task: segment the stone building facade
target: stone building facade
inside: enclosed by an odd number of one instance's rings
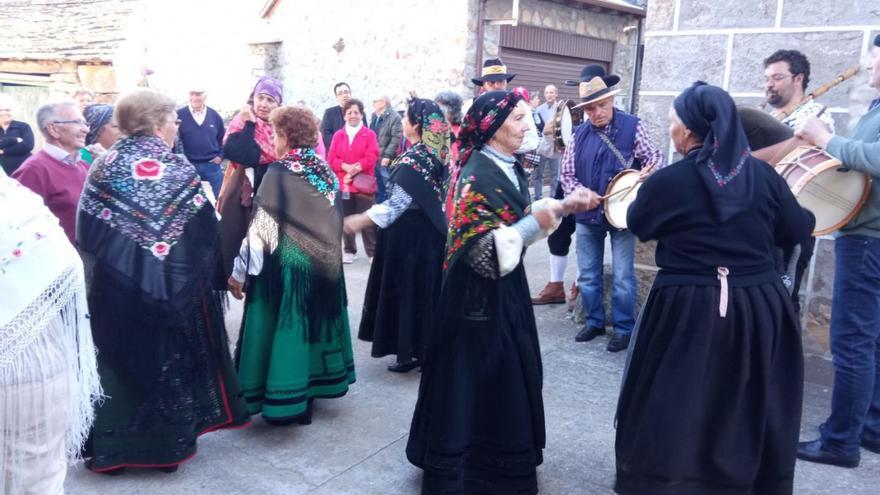
[[[579,1],[509,0],[445,0],[441,1],[389,0],[378,7],[374,4],[352,0],[337,0],[333,9],[305,8],[298,2],[280,0],[268,3],[266,24],[273,40],[280,42],[279,53],[286,93],[294,100],[302,100],[317,110],[334,104],[332,85],[339,80],[351,84],[354,95],[368,102],[379,94],[388,94],[395,105],[401,105],[411,91],[422,96],[432,96],[443,90],[452,89],[467,98],[475,94],[471,78],[477,76],[481,60],[500,55],[504,58],[503,33],[522,28],[534,28],[545,33],[574,36],[572,45],[583,39],[602,41],[610,48],[609,67],[620,74],[629,90],[638,42],[638,25],[644,14],[643,8],[618,0]],[[561,84],[563,78],[577,78],[579,67],[572,73],[548,75],[547,80],[527,89],[541,91],[546,83]],[[517,26],[509,25],[512,18],[517,18]],[[547,54],[535,51],[536,58]]]
[[[875,3],[856,0],[838,0],[834,2],[820,2],[808,0],[649,0],[647,7],[644,60],[640,90],[639,111],[657,142],[668,143],[668,111],[674,96],[697,79],[726,88],[740,104],[757,105],[763,101],[763,59],[778,49],[798,49],[811,60],[811,83],[808,92],[829,81],[859,61],[880,28],[880,14]],[[805,346],[809,353],[826,354],[828,349],[828,327],[833,277],[833,243],[830,237],[819,238],[813,268],[802,293],[807,308]],[[837,86],[820,99],[835,119],[838,133],[847,133],[867,107],[872,92],[865,89],[867,77],[864,73]],[[669,145],[670,159],[674,155]]]

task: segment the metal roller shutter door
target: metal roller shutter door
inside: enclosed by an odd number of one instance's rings
[[[517,74],[516,78],[510,83],[510,87],[523,86],[527,88],[530,93],[539,92],[543,100],[543,90],[546,85],[555,84],[559,90],[559,99],[578,99],[578,88],[563,85],[563,81],[571,79],[577,80],[582,68],[588,64],[601,64],[607,69],[607,64],[600,61],[524,50],[509,48],[501,48],[500,55],[503,62],[506,66],[508,72]]]

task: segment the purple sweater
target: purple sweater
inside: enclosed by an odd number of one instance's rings
[[[71,242],[75,245],[75,228],[78,203],[88,172],[85,162],[80,161],[73,165],[67,164],[55,159],[43,149],[30,157],[13,173],[12,177],[43,198],[45,204],[49,209],[59,220],[61,225]]]

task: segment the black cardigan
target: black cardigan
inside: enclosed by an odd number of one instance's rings
[[[656,263],[661,269],[656,282],[661,285],[717,285],[717,268],[723,266],[730,270],[731,286],[748,285],[778,280],[774,255],[777,247],[787,250],[811,236],[815,221],[812,213],[800,207],[785,181],[771,166],[754,158],[745,165],[753,167],[754,197],[748,209],[722,224],[717,220],[709,193],[696,170],[696,152],[692,152],[681,160],[653,174],[642,186],[627,215],[628,228],[643,241],[657,238]]]
[[[342,109],[339,105],[335,105],[325,110],[321,123],[321,132],[324,146],[329,151],[334,133],[345,126],[345,121]]]
[[[10,175],[29,157],[34,146],[34,135],[30,127],[27,123],[13,120],[6,131],[0,128],[0,148],[3,152],[0,156],[0,163],[8,176]],[[17,140],[21,137],[21,143]]]

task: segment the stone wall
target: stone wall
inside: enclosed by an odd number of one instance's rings
[[[833,2],[818,2],[811,0],[649,0],[646,24],[645,55],[640,93],[640,115],[647,123],[653,138],[670,150],[668,134],[668,110],[675,95],[698,79],[724,87],[742,104],[759,104],[763,99],[763,59],[778,49],[796,49],[805,53],[811,62],[811,90],[829,81],[848,67],[857,63],[880,27],[880,17],[875,3],[858,0],[840,0]],[[805,347],[809,353],[827,354],[828,342],[827,337],[833,279],[833,244],[829,237],[818,240],[813,274],[801,295],[807,306]],[[861,75],[838,86],[821,98],[835,119],[838,133],[846,133],[866,109],[866,100],[877,93],[865,89],[866,75]]]
[[[291,101],[303,100],[320,115],[323,109],[335,103],[332,86],[340,80],[350,84],[353,96],[363,100],[369,111],[372,100],[382,94],[388,94],[395,106],[401,105],[411,90],[423,97],[433,97],[438,91],[450,89],[466,94],[466,69],[473,65],[473,59],[466,59],[469,30],[469,0],[451,0],[427,2],[416,0],[390,0],[379,3],[351,0],[336,0],[331,7],[304,8],[300,2],[282,1],[271,18],[271,25],[282,41],[284,65],[285,96]]]
[[[572,7],[572,2],[528,0],[519,0],[520,10],[519,25],[532,26],[602,39],[615,42],[614,59],[610,70],[621,77],[620,86],[623,90],[616,102],[621,106],[628,106],[631,90],[631,84],[634,67],[638,32],[637,27],[639,18],[629,14],[613,12],[583,5]],[[509,19],[512,14],[512,2],[508,0],[488,0],[486,6],[486,19]],[[499,52],[500,26],[486,26],[485,57],[496,56]],[[579,74],[572,74],[571,78],[576,79]],[[471,4],[475,5],[480,2],[471,0]],[[628,26],[633,27],[625,31]]]

